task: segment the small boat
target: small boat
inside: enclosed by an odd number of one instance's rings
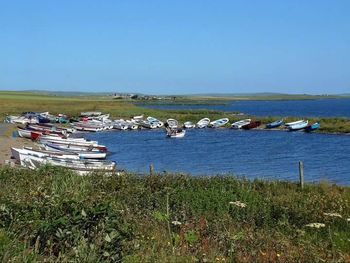
[[[191,123],[193,122],[188,121],[184,123],[183,127],[186,129],[191,129],[195,128],[195,124]]]
[[[63,147],[59,145],[51,144],[43,144],[43,148],[48,151],[55,152],[60,152],[69,154],[69,153],[73,154],[77,154],[80,158],[81,159],[105,159],[107,154],[104,152],[89,150],[82,150],[84,151],[77,149],[77,150],[70,148]]]
[[[107,150],[106,146],[100,145],[96,145],[71,142],[67,143],[69,142],[51,141],[43,141],[39,140],[40,143],[44,145],[51,145],[57,147],[61,150],[74,151],[88,151],[101,152],[105,153],[108,151]]]
[[[251,121],[251,119],[246,119],[242,120],[232,123],[231,128],[236,129],[240,129],[245,125],[249,124]]]
[[[304,128],[305,132],[311,132],[320,128],[320,123],[317,122],[311,125],[308,125],[308,126]]]
[[[172,138],[183,138],[185,136],[186,132],[186,130],[178,129],[171,129],[167,131],[167,137]]]
[[[199,122],[198,120],[196,127],[202,129],[200,128],[205,128],[209,125],[210,121],[210,119],[208,118],[205,118],[201,119]]]
[[[164,124],[163,122],[153,117],[149,117],[151,116],[147,117],[147,121],[153,125],[157,126],[157,128],[161,128]]]
[[[280,127],[284,122],[284,120],[282,119],[280,120],[278,120],[273,122],[266,125],[266,128],[269,129]]]
[[[69,169],[76,172],[80,175],[85,175],[94,172],[98,172],[111,173],[115,171],[115,166],[116,166],[115,162],[109,161],[87,160],[82,160],[62,159],[54,157],[40,157],[24,153],[20,153],[19,156],[21,165],[30,169],[36,169],[43,165],[49,165],[68,168]]]
[[[176,129],[178,126],[178,121],[174,119],[167,119],[166,123],[167,123],[169,128],[172,129]]]
[[[48,142],[64,144],[75,144],[81,146],[90,146],[90,145],[94,146],[98,146],[98,142],[97,141],[93,141],[87,140],[84,138],[74,138],[68,137],[70,138],[65,138],[50,136],[42,135],[41,137],[40,135],[39,141],[43,143]]]
[[[20,156],[21,154],[30,155],[42,158],[43,157],[54,157],[64,159],[72,159],[79,160],[80,158],[78,154],[74,153],[67,153],[61,152],[55,151],[57,152],[38,150],[34,150],[26,147],[22,149],[18,148],[11,148],[12,157],[15,158],[16,162],[19,163],[20,163]]]
[[[217,128],[221,127],[225,125],[229,122],[229,119],[227,118],[224,118],[220,119],[213,121],[209,123],[209,126],[213,128]]]
[[[298,121],[285,124],[286,127],[291,131],[295,131],[303,129],[307,127],[308,125],[308,120],[302,120]]]
[[[19,137],[25,138],[32,139],[31,135],[31,131],[29,130],[18,128],[17,132]]]
[[[129,124],[125,121],[121,119],[122,120],[115,120],[113,126],[114,129],[123,130],[127,130],[129,128]]]
[[[150,129],[154,129],[158,128],[158,123],[154,122],[151,122],[147,120],[144,120],[140,122],[140,125],[145,128]]]
[[[259,127],[261,125],[261,121],[255,121],[251,122],[248,124],[242,126],[241,128],[247,130],[253,129]]]

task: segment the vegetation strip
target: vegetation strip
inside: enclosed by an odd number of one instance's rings
[[[192,177],[179,174],[158,174],[139,176],[128,174],[121,176],[106,177],[98,174],[92,176],[80,177],[67,170],[50,167],[45,167],[36,171],[14,169],[4,166],[0,171],[0,258],[2,262],[15,261],[27,262],[40,261],[60,262],[65,261],[94,262],[237,262],[320,262],[346,262],[350,256],[350,188],[324,184],[306,184],[302,191],[297,184],[285,182],[251,181],[229,177]]]

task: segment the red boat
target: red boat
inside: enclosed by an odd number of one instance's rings
[[[242,125],[242,129],[243,129],[247,130],[256,128],[261,125],[261,121],[254,121],[250,123],[243,126]]]

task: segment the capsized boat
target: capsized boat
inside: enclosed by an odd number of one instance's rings
[[[308,120],[300,120],[298,121],[287,123],[284,125],[291,131],[295,131],[303,129],[307,127],[308,125]]]
[[[178,126],[178,121],[174,119],[167,119],[166,123],[167,123],[169,128],[172,129],[176,129]]]
[[[219,119],[211,122],[209,124],[210,127],[217,128],[221,127],[225,125],[229,122],[229,119],[227,118],[221,118],[223,119]]]
[[[280,127],[284,122],[284,121],[282,118],[281,120],[277,120],[273,122],[266,125],[266,128],[269,129]]]
[[[198,121],[196,127],[202,129],[200,128],[205,128],[209,125],[210,121],[210,119],[208,118],[204,118]]]
[[[260,126],[261,125],[261,121],[255,121],[251,122],[248,124],[242,126],[242,129],[248,130],[256,128]]]
[[[316,123],[311,124],[313,125],[308,125],[308,126],[304,128],[305,132],[311,132],[320,128],[320,123],[316,122]]]
[[[186,129],[191,129],[195,128],[195,124],[194,124],[190,121],[188,121],[184,123],[183,127]]]
[[[249,124],[251,121],[251,119],[246,119],[242,120],[232,123],[231,128],[236,129],[240,129],[245,125]]]

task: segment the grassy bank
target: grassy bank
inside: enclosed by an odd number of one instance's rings
[[[249,181],[230,177],[190,177],[182,175],[148,175],[140,177],[131,174],[121,176],[105,177],[98,175],[87,177],[79,177],[68,171],[47,167],[35,172],[4,167],[0,171],[0,259],[4,262],[29,262],[38,261],[63,262],[254,262],[344,262],[350,259],[350,198],[350,188],[324,184],[308,185],[301,191],[296,184],[284,182]],[[307,225],[311,223],[323,223],[324,227],[317,228]],[[326,213],[340,213],[334,215]]]
[[[213,120],[225,117],[229,118],[231,123],[243,118],[234,113],[230,113],[218,111],[206,110],[163,110],[142,108],[137,106],[130,102],[117,101],[107,97],[99,97],[89,96],[81,97],[77,96],[73,97],[68,97],[31,93],[4,92],[0,92],[0,119],[4,119],[5,115],[13,115],[20,114],[25,111],[33,111],[42,112],[49,111],[54,114],[63,113],[73,116],[77,116],[84,111],[101,111],[106,113],[110,113],[112,118],[129,118],[132,116],[144,114],[146,116],[153,116],[162,120],[170,118],[175,118],[181,122],[190,121],[196,122],[202,118],[207,117]],[[339,118],[308,118],[311,123],[321,121],[321,129],[317,132],[330,133],[350,133],[350,120]],[[279,118],[279,117],[272,118],[269,117],[257,118],[266,124]],[[287,122],[297,120],[296,118],[290,117],[284,119]],[[192,100],[195,98],[188,98]]]

